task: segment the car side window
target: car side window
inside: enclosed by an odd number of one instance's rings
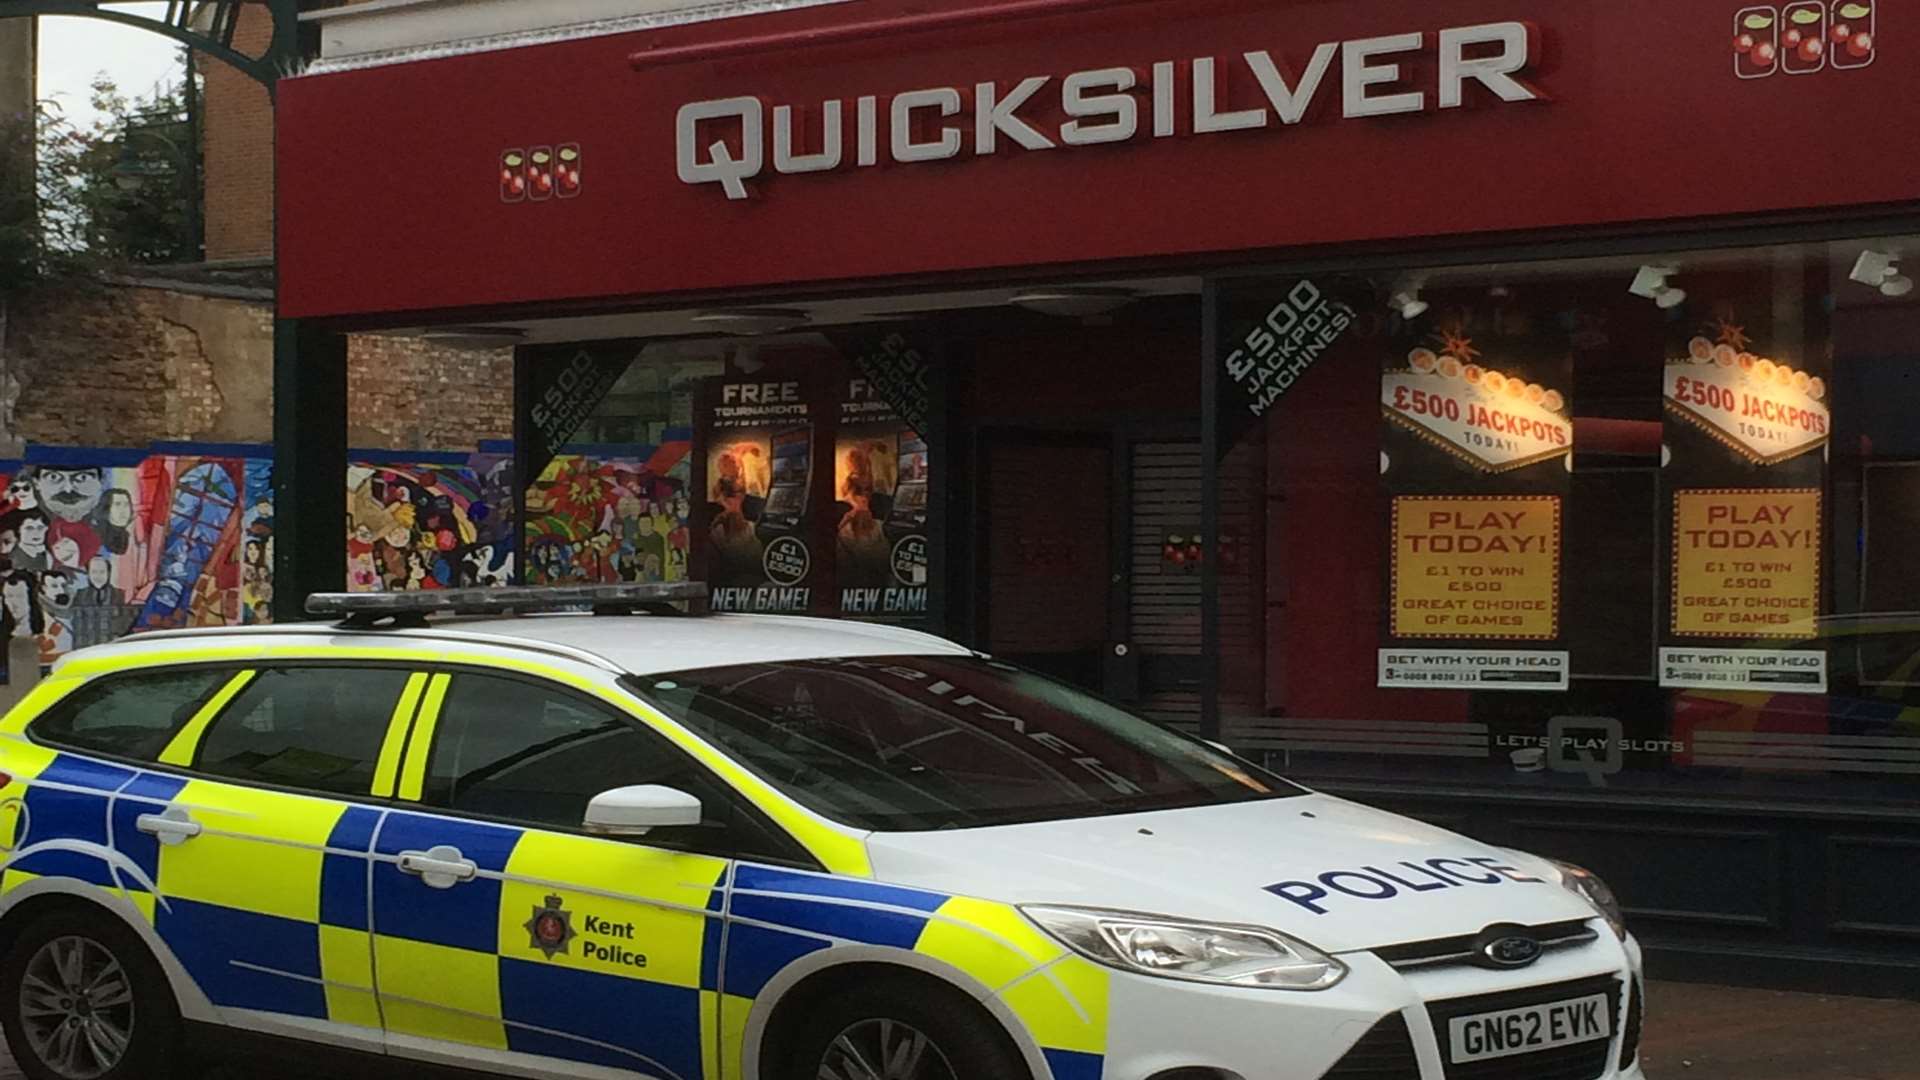
[[[199,771],[219,777],[340,794],[363,795],[370,791],[377,761],[397,700],[411,673],[401,669],[326,667],[263,669],[211,724],[202,739],[196,764]]]
[[[453,674],[437,720],[422,801],[459,812],[569,831],[580,831],[590,799],[605,791],[629,785],[660,784],[688,792],[701,800],[706,823],[699,827],[654,830],[643,842],[651,845],[712,853],[792,860],[802,857],[789,840],[740,804],[737,795],[701,765],[657,733],[624,716],[566,692],[527,681],[470,673]]]
[[[140,673],[112,676],[87,684],[58,702],[30,723],[29,732],[35,738],[57,747],[146,761],[157,759],[174,737],[236,672],[231,670],[201,668]]]

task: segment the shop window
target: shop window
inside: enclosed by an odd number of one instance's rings
[[[1295,774],[1349,779],[1863,799],[1914,798],[1920,778],[1920,614],[1920,565],[1909,540],[1920,527],[1920,431],[1908,419],[1920,398],[1920,301],[1892,253],[1914,245],[1890,239],[1369,274],[1296,275],[1227,284],[1220,312],[1224,507],[1235,462],[1262,472],[1265,564],[1254,572],[1268,616],[1251,630],[1225,625],[1234,575],[1222,577],[1222,715],[1228,740]]]

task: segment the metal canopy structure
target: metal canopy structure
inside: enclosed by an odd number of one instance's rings
[[[98,0],[0,0],[0,18],[51,16],[82,17],[110,21],[155,32],[225,62],[263,85],[271,95],[281,74],[291,71],[299,59],[298,0],[209,0],[197,4],[176,0],[167,3],[164,15],[158,17],[124,9]],[[250,58],[232,46],[243,7],[264,6],[273,18],[273,36],[264,55]]]
[[[304,619],[306,595],[338,588],[345,572],[345,539],[340,524],[345,515],[347,343],[344,335],[276,316],[274,328],[274,486],[276,525],[273,565],[275,619],[293,621]],[[0,0],[0,19],[60,16],[98,19],[149,30],[230,65],[261,85],[273,100],[279,79],[297,71],[303,60],[300,21],[301,0],[170,0],[158,18],[98,0]],[[248,6],[265,9],[272,21],[271,38],[262,56],[250,57],[233,47],[241,17]]]

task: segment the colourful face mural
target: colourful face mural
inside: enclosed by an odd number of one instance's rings
[[[102,643],[136,630],[259,622],[266,620],[271,598],[271,463],[263,459],[154,454],[135,465],[90,466],[28,465],[4,477],[6,496],[0,503],[0,600],[0,635],[35,639],[44,664],[72,649]]]
[[[270,458],[170,453],[115,465],[0,465],[0,638],[33,639],[43,665],[70,651],[147,629],[263,623],[271,620],[274,531]],[[356,591],[507,585],[513,580],[516,545],[510,454],[475,454],[458,463],[359,462],[349,467],[346,587]],[[529,499],[539,520],[530,533],[541,569],[533,581],[678,580],[686,576],[687,503],[682,449],[643,460],[601,461],[563,457]],[[73,451],[76,458],[100,458],[101,451]],[[5,652],[0,650],[0,679],[5,679]]]
[[[513,574],[511,459],[501,455],[474,455],[464,464],[358,463],[350,467],[348,481],[348,585],[352,591],[395,591],[509,584]]]
[[[557,584],[678,581],[687,578],[690,506],[686,488],[689,462],[684,444],[672,444],[643,459],[564,455],[557,457],[527,495],[528,584]]]

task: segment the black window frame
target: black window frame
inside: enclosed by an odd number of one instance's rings
[[[193,702],[193,710],[171,736],[176,737],[240,673],[254,669],[252,664],[223,661],[215,663],[169,664],[135,667],[103,674],[85,681],[38,712],[25,724],[23,732],[33,744],[68,753],[145,768],[164,770],[179,770],[184,767],[160,762],[158,757],[166,751],[165,745],[150,758],[81,746],[48,736],[44,729],[44,721],[63,710],[73,708],[75,699],[81,695],[112,683],[125,682],[147,677],[207,671],[218,675],[209,690]]]
[[[432,664],[416,668],[430,676],[447,675],[449,696],[453,680],[463,674],[522,683],[608,716],[638,732],[642,738],[655,740],[664,752],[708,777],[715,788],[728,794],[728,810],[744,819],[790,852],[788,856],[697,843],[700,827],[655,831],[640,837],[609,836],[588,831],[582,824],[571,827],[458,809],[428,801],[423,783],[422,799],[403,803],[419,812],[650,848],[677,853],[825,872],[825,868],[798,838],[772,818],[727,779],[641,717],[596,696],[539,675],[470,665]],[[446,715],[444,695],[439,706],[425,763],[423,781],[432,774]],[[411,757],[412,741],[421,734],[417,714],[402,751]],[[703,802],[703,818],[711,817],[712,808]]]

